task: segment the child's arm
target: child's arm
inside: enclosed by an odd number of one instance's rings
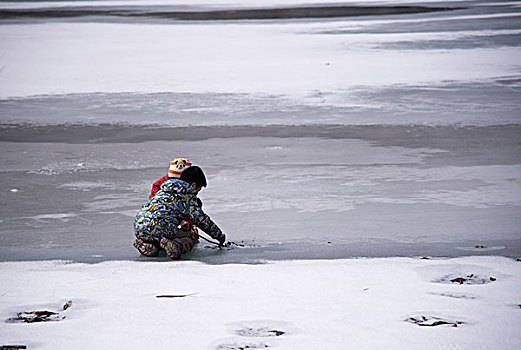
[[[182,207],[181,210],[194,224],[202,230],[213,238],[221,241],[224,235],[220,228],[214,223],[208,215],[203,212],[201,208],[196,205],[195,200],[191,202],[184,202],[180,203]]]

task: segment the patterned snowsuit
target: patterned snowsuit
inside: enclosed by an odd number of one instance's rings
[[[217,225],[202,210],[197,204],[197,195],[195,191],[187,182],[176,179],[170,179],[162,184],[161,188],[151,200],[146,204],[142,208],[134,220],[134,230],[137,238],[150,243],[159,244],[162,237],[170,240],[186,238],[186,233],[182,231],[178,227],[182,220],[190,219],[196,226],[215,239],[219,239],[223,233]]]

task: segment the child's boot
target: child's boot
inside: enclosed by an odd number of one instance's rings
[[[181,256],[181,249],[180,245],[176,242],[173,242],[165,238],[162,238],[160,242],[160,247],[165,250],[168,257],[174,260],[179,260]]]
[[[145,242],[139,238],[134,241],[134,247],[143,255],[149,257],[154,257],[158,255],[159,253],[159,249],[155,244]]]

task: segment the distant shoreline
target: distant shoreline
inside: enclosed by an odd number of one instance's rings
[[[33,18],[68,18],[94,16],[129,18],[158,18],[185,21],[243,20],[297,19],[314,18],[324,18],[391,15],[398,14],[409,14],[456,10],[461,8],[410,6],[317,6],[315,7],[298,7],[255,9],[237,9],[204,11],[186,11],[150,10],[144,11],[138,8],[108,8],[104,9],[96,8],[65,8],[17,9],[8,9],[0,10],[0,19]]]

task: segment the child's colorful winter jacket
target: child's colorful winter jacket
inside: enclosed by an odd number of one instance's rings
[[[163,237],[170,239],[174,238],[179,229],[178,227],[182,220],[188,218],[199,228],[212,237],[218,240],[223,234],[221,230],[201,208],[197,204],[197,195],[194,189],[185,181],[175,179],[171,179],[163,183],[159,192],[146,204],[142,208],[134,220],[134,228],[137,237],[148,241],[153,240],[158,242]]]

